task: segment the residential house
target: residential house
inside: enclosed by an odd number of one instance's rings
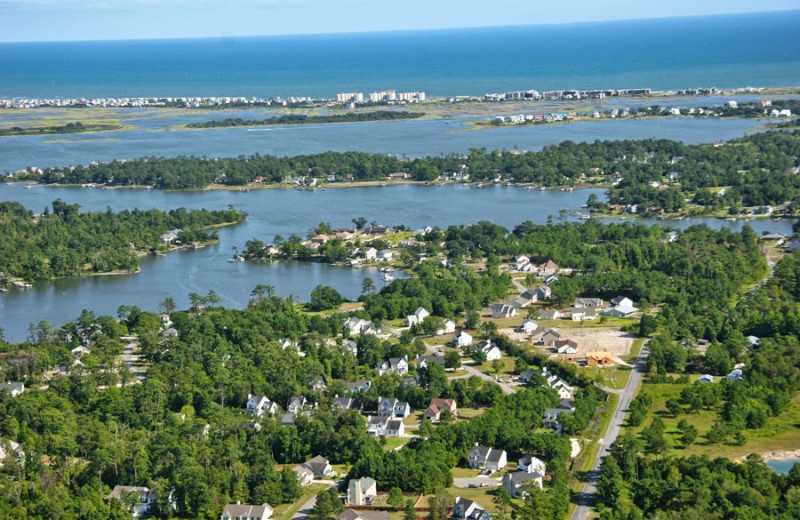
[[[541,320],[553,320],[561,318],[563,314],[559,310],[555,309],[544,309],[539,311],[539,316]]]
[[[71,349],[71,353],[73,356],[74,361],[78,361],[85,356],[91,354],[90,350],[86,347],[81,345]]]
[[[570,314],[572,321],[576,321],[593,320],[597,318],[596,308],[590,307],[574,307],[570,309]]]
[[[346,351],[350,353],[354,356],[358,356],[358,345],[356,341],[352,340],[345,340],[342,344],[342,348]]]
[[[604,304],[603,300],[600,298],[576,298],[573,307],[581,309],[582,308],[602,308]]]
[[[0,438],[0,468],[2,468],[4,459],[13,455],[18,461],[22,462],[24,459],[24,451],[19,443],[6,439]]]
[[[608,308],[602,314],[607,316],[618,317],[626,317],[639,311],[639,308],[631,306],[626,306],[619,305]]]
[[[507,302],[503,303],[498,303],[491,306],[492,318],[508,318],[516,316],[516,308]]]
[[[713,375],[707,374],[703,374],[698,380],[699,382],[704,383],[713,383],[714,379]]]
[[[356,380],[358,381],[346,382],[345,381],[345,385],[348,390],[352,392],[357,392],[368,391],[372,385],[371,381],[367,380]]]
[[[516,309],[524,308],[530,305],[530,301],[520,296],[511,300],[506,303]]]
[[[312,246],[316,246],[323,245],[329,241],[329,237],[324,234],[320,234],[315,236],[310,239]]]
[[[445,361],[444,356],[438,355],[432,355],[428,356],[419,356],[417,359],[417,368],[419,369],[428,367],[430,363],[435,363],[445,368]]]
[[[499,348],[491,343],[491,339],[487,339],[486,341],[483,341],[472,347],[473,352],[481,351],[486,357],[486,361],[491,361],[501,359],[502,354]]]
[[[332,407],[339,410],[356,410],[360,412],[364,407],[357,401],[350,397],[339,397],[337,394],[333,400]]]
[[[402,357],[390,358],[389,360],[378,363],[376,368],[379,374],[382,375],[389,373],[393,373],[401,375],[405,375],[409,371],[408,359],[407,355]]]
[[[547,261],[539,266],[538,271],[539,276],[547,276],[554,275],[559,271],[559,267],[556,263],[551,260],[547,260]]]
[[[411,408],[409,404],[396,398],[389,398],[379,397],[378,406],[378,415],[382,416],[406,418],[411,414]]]
[[[300,344],[296,341],[289,338],[282,338],[278,340],[278,342],[279,346],[284,350],[291,347],[298,348]]]
[[[464,330],[457,332],[454,336],[454,340],[456,347],[461,348],[468,347],[472,345],[472,341],[473,339],[471,335]]]
[[[337,520],[388,520],[388,513],[385,511],[356,511],[353,509],[349,508],[334,518]]]
[[[366,260],[377,260],[377,258],[378,252],[376,248],[370,247],[365,251],[364,256]]]
[[[149,516],[151,510],[156,501],[156,496],[154,491],[146,487],[134,486],[124,486],[118,485],[113,488],[111,493],[107,498],[114,499],[125,502],[128,494],[135,494],[137,497],[137,501],[132,510],[132,514],[133,518],[139,518]]]
[[[389,262],[392,260],[394,252],[390,249],[386,249],[384,250],[380,250],[377,254],[377,261],[382,262]]]
[[[447,411],[454,417],[457,417],[457,404],[454,399],[434,398],[424,413],[424,418],[431,420],[432,422],[436,422],[440,420],[442,412]]]
[[[160,333],[161,338],[162,337],[169,338],[176,338],[179,336],[179,332],[174,328],[168,328]]]
[[[278,408],[277,404],[269,400],[266,396],[254,394],[248,394],[248,399],[246,403],[246,412],[251,415],[254,415],[258,417],[263,417],[265,414],[274,415],[278,412]]]
[[[586,352],[586,366],[609,366],[614,364],[613,357],[610,352]]]
[[[308,414],[312,409],[316,408],[316,403],[314,403],[305,398],[305,396],[295,396],[290,399],[287,406],[287,411],[292,414],[296,415],[303,414]]]
[[[549,300],[552,296],[552,291],[549,285],[545,284],[536,288],[536,295],[539,301],[545,300]],[[552,276],[552,278],[556,279],[552,281],[557,280],[557,277]],[[549,283],[551,282],[546,282]]]
[[[616,306],[633,307],[633,301],[626,297],[622,296],[618,296],[611,299],[610,302],[612,306]]]
[[[474,501],[456,496],[455,503],[452,512],[452,518],[456,520],[491,520],[491,515],[485,511],[483,507],[482,507]]]
[[[514,266],[517,271],[522,272],[536,272],[536,266],[531,263],[529,257],[522,255],[515,259],[515,263]]]
[[[506,473],[503,478],[502,484],[508,493],[513,498],[524,498],[528,495],[526,488],[530,486],[536,486],[541,489],[543,484],[542,481],[544,474],[537,472],[528,472],[519,471]]]
[[[524,383],[528,383],[538,371],[534,369],[527,369],[521,372],[520,371],[519,377],[520,381]]]
[[[220,517],[220,520],[268,520],[273,513],[273,509],[270,505],[266,503],[259,505],[242,504],[238,502],[235,504],[226,504]]]
[[[314,391],[322,391],[326,389],[327,385],[322,377],[312,377],[309,381],[309,388]]]
[[[361,318],[355,317],[349,317],[344,323],[344,327],[350,336],[354,336],[360,334],[365,327],[369,321]]]
[[[295,424],[296,415],[292,413],[288,412],[280,416],[279,423],[283,426],[291,426]]]
[[[311,471],[316,477],[321,478],[330,475],[333,471],[329,461],[320,455],[319,455],[303,463],[302,466]]]
[[[526,299],[529,304],[539,302],[539,295],[537,289],[527,289],[520,294],[520,298]]]
[[[419,387],[420,385],[420,378],[418,374],[415,374],[414,376],[403,378],[402,385],[405,387]]]
[[[402,437],[405,433],[404,424],[402,419],[394,419],[388,416],[369,416],[367,420],[367,430],[369,435],[376,437],[382,436],[393,437]]]
[[[455,332],[455,322],[451,320],[448,319],[444,320],[443,328],[436,329],[435,333],[437,336],[441,335],[450,334]]]
[[[8,392],[12,396],[10,397],[15,397],[19,395],[24,392],[25,388],[23,382],[8,382],[4,383],[0,383],[0,394],[4,391]]]
[[[554,346],[555,342],[561,339],[561,334],[554,329],[545,329],[542,334],[540,340],[543,345],[548,346]]]
[[[475,443],[468,457],[470,467],[476,469],[488,469],[494,471],[498,471],[507,465],[507,453],[503,450],[482,446],[477,443]]]
[[[308,486],[313,482],[314,476],[313,472],[307,468],[300,466],[296,466],[291,469],[297,474],[298,484],[302,487]]]
[[[538,329],[538,324],[534,320],[530,319],[525,319],[519,329],[519,331],[528,334],[532,334]]]
[[[546,408],[543,420],[543,425],[556,431],[560,431],[561,429],[560,416],[563,414],[569,414],[574,412],[569,410],[561,408]]]
[[[424,308],[420,306],[416,309],[412,315],[407,315],[407,322],[409,327],[413,325],[421,325],[425,318],[429,317],[431,313]]]
[[[569,339],[564,340],[559,340],[554,343],[557,353],[562,354],[573,354],[577,353],[578,349],[578,345],[576,341]]]
[[[546,473],[546,466],[544,462],[540,459],[531,455],[525,455],[518,460],[518,470],[521,472],[535,472],[539,473],[543,475]]]
[[[741,368],[737,368],[733,370],[726,376],[727,381],[728,380],[736,381],[743,380],[744,380],[744,374],[742,369]]]
[[[350,479],[348,486],[347,501],[351,504],[357,506],[369,506],[373,504],[377,494],[377,488],[376,481],[369,477],[365,477],[358,479]]]

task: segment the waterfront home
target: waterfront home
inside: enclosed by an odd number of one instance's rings
[[[307,468],[300,466],[296,466],[291,469],[296,473],[298,483],[302,488],[309,485],[313,482],[314,476],[313,472]]]
[[[358,479],[351,479],[348,484],[347,502],[356,506],[369,506],[373,504],[377,494],[377,484],[375,480],[369,477],[365,477]]]
[[[604,352],[586,352],[586,366],[608,366],[613,365],[613,358],[611,353],[603,351]]]
[[[113,488],[111,494],[106,498],[118,500],[125,503],[128,495],[132,494],[137,497],[137,501],[132,507],[132,514],[133,518],[141,518],[149,515],[153,506],[156,502],[156,497],[155,492],[147,487],[133,486],[126,486],[118,485]]]
[[[394,252],[390,249],[385,249],[380,251],[379,251],[377,255],[377,261],[382,262],[388,262],[392,261]]]
[[[266,503],[259,505],[242,504],[238,502],[235,504],[227,504],[224,508],[219,520],[268,520],[273,513],[273,509],[270,505]]]
[[[507,454],[504,450],[483,446],[475,443],[468,457],[468,462],[471,468],[476,469],[488,469],[493,471],[497,471],[504,468],[507,464]]]
[[[473,339],[471,335],[463,330],[456,333],[454,337],[455,346],[459,348],[467,347],[472,345],[472,341]]]
[[[364,258],[367,260],[376,260],[377,258],[378,253],[377,249],[371,247],[366,250],[364,254]]]
[[[23,393],[25,389],[23,382],[7,382],[5,383],[0,383],[0,394],[4,391],[9,393],[11,397],[15,397]]]
[[[408,402],[405,402],[393,397],[391,398],[379,397],[378,406],[378,415],[383,416],[405,418],[411,414],[411,408]]]
[[[471,500],[456,496],[451,518],[457,520],[491,520],[491,515],[484,510],[484,508],[477,503]]]
[[[302,466],[311,471],[317,478],[322,478],[331,474],[333,470],[328,460],[319,455],[303,463]]]
[[[432,422],[437,422],[441,419],[441,415],[444,411],[448,411],[452,417],[457,417],[457,405],[456,401],[452,399],[434,398],[424,413],[424,418],[428,419]]]
[[[421,325],[425,318],[429,317],[431,313],[424,308],[420,306],[416,309],[412,315],[407,315],[407,323],[409,327],[413,325]]]
[[[473,352],[482,352],[485,356],[487,361],[492,361],[496,360],[501,359],[502,354],[500,349],[495,345],[491,344],[491,339],[487,339],[486,341],[483,341],[472,347]]]
[[[510,472],[505,474],[502,481],[503,486],[512,498],[524,498],[528,495],[527,488],[530,486],[537,486],[540,490],[544,484],[542,482],[544,474],[535,471],[531,472],[516,471],[518,472]]]
[[[274,415],[278,412],[278,408],[277,404],[269,400],[266,396],[255,394],[248,394],[248,399],[246,403],[246,413],[260,417],[262,417],[266,414]]]
[[[402,357],[390,358],[387,361],[379,362],[376,368],[380,376],[388,373],[393,373],[401,375],[405,375],[409,369],[408,359],[407,355]]]
[[[344,322],[344,328],[351,337],[358,334],[365,334],[379,336],[383,334],[383,330],[375,325],[372,321],[361,319],[363,318],[351,317]]]

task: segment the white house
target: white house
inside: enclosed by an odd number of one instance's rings
[[[287,410],[290,414],[297,415],[310,412],[311,409],[316,408],[316,404],[310,401],[303,396],[295,396],[290,399],[287,406]]]
[[[581,309],[582,308],[602,308],[604,304],[603,300],[600,298],[576,298],[573,307]]]
[[[312,471],[302,466],[296,466],[291,469],[297,474],[298,484],[302,487],[310,485],[313,481],[314,475]]]
[[[540,319],[545,320],[553,320],[558,319],[562,317],[562,313],[556,309],[544,309],[539,311],[539,315]]]
[[[455,332],[455,322],[451,320],[447,319],[444,322],[443,328],[440,328],[435,331],[436,335],[441,335],[450,334]]]
[[[246,412],[251,415],[255,415],[258,417],[262,417],[266,414],[274,415],[278,412],[278,408],[277,404],[269,400],[266,396],[254,394],[248,394],[248,399],[246,403]]]
[[[492,314],[492,318],[508,318],[516,316],[516,308],[507,302],[503,303],[499,303],[492,305],[491,310]]]
[[[472,341],[473,339],[471,335],[464,330],[457,332],[454,336],[454,342],[458,348],[468,347],[472,345]]]
[[[378,406],[378,412],[379,416],[396,417],[405,418],[409,416],[411,412],[411,408],[408,402],[401,401],[396,398],[389,398],[379,397]]]
[[[228,504],[224,507],[223,512],[220,517],[220,520],[268,520],[271,516],[273,512],[273,508],[269,504],[265,503],[260,505],[254,505],[237,503],[235,504]]]
[[[542,489],[542,484],[543,474],[538,472],[528,472],[518,471],[514,472],[506,473],[503,478],[502,484],[508,493],[513,498],[523,498],[527,495],[526,486],[536,486]]]
[[[373,504],[377,493],[376,481],[369,477],[364,477],[360,479],[352,479],[349,481],[347,498],[349,503],[356,506],[368,506]]]
[[[471,500],[456,496],[452,514],[452,518],[456,520],[491,520],[491,515],[484,510],[484,508],[477,503]]]
[[[302,466],[309,470],[317,477],[322,478],[331,474],[333,470],[328,460],[319,455],[303,463]]]
[[[369,435],[376,437],[380,436],[393,437],[402,437],[405,433],[403,419],[393,419],[387,416],[369,416],[367,422],[367,430]]]
[[[376,248],[370,247],[365,252],[365,259],[368,260],[376,260],[377,258],[378,252]]]
[[[24,392],[25,388],[23,382],[7,382],[5,383],[0,383],[0,392],[6,391],[13,397],[17,396]]]
[[[380,376],[388,373],[395,373],[400,375],[404,375],[409,371],[408,359],[407,355],[402,357],[390,358],[389,360],[378,363],[376,368]]]
[[[134,486],[124,486],[116,485],[108,498],[118,500],[124,502],[126,495],[133,493],[137,496],[137,502],[133,507],[132,514],[133,518],[140,518],[149,515],[150,511],[156,500],[156,496],[153,490],[146,487]]]
[[[477,443],[475,443],[468,457],[470,467],[477,469],[489,469],[493,471],[497,471],[503,468],[507,465],[507,453],[503,450],[482,446]]]
[[[596,308],[590,307],[573,307],[570,311],[572,321],[596,320],[597,315]]]
[[[412,315],[407,315],[407,322],[409,327],[413,325],[421,325],[425,318],[429,317],[431,313],[424,308],[420,306],[416,309]]]
[[[544,462],[540,459],[536,457],[529,455],[525,455],[518,460],[518,470],[522,472],[535,472],[539,473],[543,475],[546,473],[546,466]]]
[[[484,353],[487,361],[491,361],[501,359],[502,355],[501,350],[497,346],[492,344],[490,339],[479,343],[473,347],[473,351],[480,351]]]
[[[578,344],[573,340],[568,339],[566,340],[559,340],[554,343],[557,353],[562,354],[574,354],[578,352]]]
[[[534,320],[530,319],[525,319],[520,327],[520,331],[527,334],[531,334],[537,330],[538,324]]]
[[[377,253],[377,260],[380,262],[388,262],[392,260],[393,256],[393,251],[388,249],[384,249],[386,250],[382,250]]]

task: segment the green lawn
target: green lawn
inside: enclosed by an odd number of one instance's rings
[[[386,437],[385,441],[380,441],[382,446],[385,451],[390,451],[395,449],[408,443],[411,439],[405,438]]]
[[[578,372],[590,378],[594,381],[599,374],[603,379],[601,384],[617,390],[624,388],[630,376],[632,369],[629,367],[620,366],[606,367],[594,367],[578,366]]]
[[[479,470],[470,468],[464,468],[456,467],[451,470],[454,478],[473,478],[479,476]]]
[[[480,416],[484,414],[486,410],[485,408],[466,408],[458,407],[458,416],[461,418],[471,418]]]
[[[505,355],[499,360],[503,362],[503,368],[500,373],[501,376],[510,374],[514,374],[514,370],[516,359],[515,357],[510,357]],[[482,372],[493,376],[495,373],[493,367],[494,361],[488,361],[480,365],[474,365],[474,368]]]
[[[274,507],[273,518],[284,520],[290,520],[303,504],[323,490],[330,486],[326,484],[318,484],[312,483],[311,485],[301,488],[303,493],[299,499],[290,504],[282,504]]]
[[[605,316],[594,320],[574,321],[570,319],[546,320],[537,320],[539,327],[562,328],[560,329],[575,328],[586,328],[613,327],[620,328],[638,322],[638,318],[620,318]]]

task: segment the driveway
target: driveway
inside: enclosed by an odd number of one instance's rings
[[[453,478],[455,488],[456,487],[462,488],[479,487],[496,487],[501,484],[499,480],[485,476],[478,476],[480,477],[462,478]]]

